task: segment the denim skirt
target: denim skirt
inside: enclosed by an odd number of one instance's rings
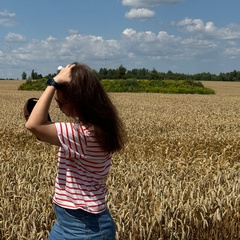
[[[54,207],[56,216],[56,220],[50,233],[48,240],[114,240],[116,232],[115,225],[114,221],[109,212],[108,209],[98,214],[93,214],[80,209],[75,210],[63,208],[55,204],[54,203]]]

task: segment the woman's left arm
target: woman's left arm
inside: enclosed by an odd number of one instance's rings
[[[26,128],[30,131],[41,141],[43,141],[54,145],[61,146],[60,142],[57,135],[56,128],[54,123],[48,121],[48,114],[51,102],[55,92],[55,88],[52,86],[47,86],[45,90],[37,102],[30,115],[25,125]]]
[[[48,113],[52,99],[56,90],[54,86],[47,86],[45,90],[37,102],[30,115],[25,125],[26,128],[30,131],[40,140],[54,145],[61,146],[61,144],[57,135],[56,126],[55,128],[55,123],[51,122],[48,121]],[[57,76],[53,78],[55,80],[57,84],[63,85],[69,83],[71,80],[71,68],[74,67],[74,64],[69,64],[59,72]]]

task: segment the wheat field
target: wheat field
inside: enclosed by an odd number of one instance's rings
[[[166,240],[170,239],[193,240],[221,240],[225,239],[232,240],[239,239],[240,231],[240,82],[203,82],[204,85],[215,90],[216,95],[190,95],[135,93],[114,93],[110,94],[119,111],[127,130],[127,140],[124,150],[113,155],[113,162],[108,181],[108,205],[116,223],[117,231],[116,240]],[[31,97],[39,97],[41,92],[29,92],[16,90],[23,81],[0,81],[0,202],[0,240],[35,240],[46,239],[54,221],[52,202],[57,161],[56,156],[57,148],[38,141],[24,128],[24,120],[22,110],[24,102]],[[63,115],[53,105],[50,110],[50,115],[55,122],[63,119]]]

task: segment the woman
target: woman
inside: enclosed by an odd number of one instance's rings
[[[78,240],[85,239],[115,239],[115,224],[108,210],[105,198],[107,192],[106,183],[111,163],[112,153],[121,149],[123,145],[123,125],[113,104],[94,73],[88,66],[77,63],[67,65],[54,78],[47,81],[47,87],[37,102],[28,119],[25,126],[30,131],[40,140],[60,147],[58,153],[58,171],[55,186],[55,191],[53,199],[56,217],[56,220],[48,239],[51,240],[74,239]],[[48,112],[53,97],[62,112],[67,116],[73,118],[74,122],[50,122],[48,119]]]

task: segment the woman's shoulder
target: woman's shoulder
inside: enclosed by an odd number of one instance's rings
[[[90,124],[86,124],[81,122],[75,122],[77,123],[72,123],[73,128],[78,131],[79,131],[85,135],[93,135],[95,133],[94,128],[94,126]]]

